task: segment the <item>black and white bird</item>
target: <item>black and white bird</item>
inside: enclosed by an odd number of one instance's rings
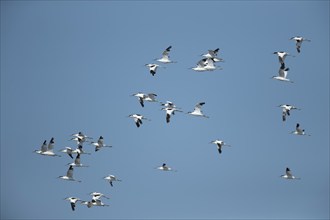
[[[88,166],[81,163],[80,157],[80,153],[78,152],[76,157],[74,161],[74,162],[68,164],[69,166],[76,167],[88,167]]]
[[[215,144],[216,144],[218,149],[218,153],[221,154],[222,152],[222,147],[225,146],[232,146],[226,143],[222,140],[217,139],[215,140],[210,142],[210,143]]]
[[[284,104],[277,106],[282,108],[282,121],[286,121],[286,117],[289,116],[290,116],[290,111],[293,110],[300,110],[300,109],[292,105],[286,104]]]
[[[305,129],[301,129],[300,126],[299,122],[298,124],[297,122],[295,131],[292,131],[291,134],[300,135],[305,135],[310,136],[310,134],[306,134],[305,131]]]
[[[74,197],[68,197],[63,200],[65,200],[69,201],[71,206],[72,211],[75,211],[76,203],[78,201],[82,201],[78,198]]]
[[[223,62],[223,59],[218,57],[217,57],[219,50],[219,48],[218,48],[214,50],[208,50],[208,52],[204,54],[202,54],[203,57],[208,58],[212,58],[214,62]]]
[[[297,179],[298,180],[302,178],[297,177],[292,175],[290,168],[287,167],[286,170],[286,174],[279,176],[285,179],[291,179],[289,180]]]
[[[88,208],[90,208],[94,206],[100,206],[105,207],[110,205],[105,204],[99,199],[93,199],[90,201],[81,201],[81,204],[87,205]]]
[[[76,153],[82,154],[86,154],[90,155],[90,153],[85,152],[83,149],[83,145],[81,144],[79,144],[76,149],[72,149],[71,147],[65,147],[64,149],[60,150],[60,152],[65,153],[67,153],[69,157],[73,158],[71,159],[75,158],[73,156],[73,154],[78,154]]]
[[[92,193],[88,194],[92,196],[92,199],[97,200],[102,198],[103,197],[107,199],[109,199],[109,197],[108,197],[103,194],[99,192],[90,192]]]
[[[135,123],[137,127],[139,127],[143,124],[142,120],[150,120],[148,119],[142,115],[138,114],[132,114],[127,117],[133,118]]]
[[[150,64],[145,64],[145,67],[146,65],[149,69],[150,74],[153,76],[155,75],[158,68],[159,66],[160,68],[160,65],[152,63]]]
[[[87,136],[82,133],[83,132],[79,132],[71,135],[73,137],[69,140],[75,140],[79,146],[80,143],[81,144],[82,144],[86,141],[92,139],[92,137]]]
[[[106,147],[110,148],[113,146],[107,145],[104,144],[104,140],[103,136],[100,136],[97,142],[91,142],[91,144],[95,146],[95,152],[100,150],[101,148]]]
[[[207,58],[212,58],[217,57],[219,50],[219,48],[214,49],[216,50],[208,50],[208,52],[204,54],[201,55]]]
[[[44,141],[40,148],[40,150],[35,150],[34,152],[41,155],[48,156],[56,156],[60,157],[60,155],[55,154],[53,151],[55,143],[53,136],[48,144],[47,145],[47,140]]]
[[[283,63],[280,68],[278,72],[280,74],[277,76],[273,76],[272,78],[280,81],[289,82],[293,83],[293,81],[291,81],[291,80],[287,78],[287,73],[288,75],[289,68],[286,68],[284,63]]]
[[[116,181],[120,181],[118,182],[123,181],[119,179],[115,176],[113,175],[109,175],[103,178],[104,179],[106,180],[109,181],[110,184],[113,188],[113,182]]]
[[[166,111],[166,122],[169,123],[170,121],[171,115],[174,115],[176,110],[178,112],[182,112],[182,111],[174,107],[164,107],[166,108],[162,108],[162,110]]]
[[[296,43],[296,49],[299,54],[301,52],[301,48],[302,42],[306,41],[307,42],[311,42],[311,40],[305,38],[300,36],[293,36],[295,37],[291,37],[290,40],[294,40]]]
[[[198,62],[196,67],[192,68],[194,70],[200,72],[207,71],[211,71],[219,69],[223,69],[222,68],[215,66],[215,58],[204,58],[199,61]]]
[[[175,170],[170,167],[165,164],[167,163],[163,163],[162,166],[156,167],[156,169],[163,171],[172,171],[176,172],[176,170]]]
[[[167,47],[164,51],[163,50],[162,57],[158,59],[155,59],[159,62],[166,64],[170,63],[174,63],[174,61],[170,60],[170,58],[169,53],[172,47],[173,46],[171,46]]]
[[[286,57],[291,55],[287,52],[283,51],[278,51],[273,53],[274,55],[275,53],[278,57],[280,64],[283,65]]]
[[[208,118],[210,117],[205,115],[204,115],[201,109],[202,107],[205,103],[206,102],[200,102],[196,104],[194,110],[195,111],[189,112],[187,113],[191,115],[198,116]]]
[[[157,94],[153,93],[149,93],[147,94],[139,92],[132,95],[133,96],[137,97],[141,106],[144,107],[144,101],[153,102],[157,102],[156,98]]]
[[[59,176],[58,178],[60,178],[64,180],[73,181],[82,182],[79,180],[75,180],[73,177],[73,170],[74,172],[73,166],[70,166],[68,170],[67,169],[67,174],[63,176]]]

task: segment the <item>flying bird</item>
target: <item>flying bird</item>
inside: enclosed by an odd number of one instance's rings
[[[300,109],[292,105],[286,104],[284,104],[277,106],[282,108],[282,121],[286,121],[286,117],[289,116],[290,116],[290,111],[293,110],[300,110]]]
[[[146,118],[142,115],[138,114],[130,114],[132,115],[127,116],[133,118],[135,123],[137,127],[140,127],[142,124],[143,123],[142,120],[150,120]]]
[[[201,109],[202,107],[205,103],[206,102],[199,102],[201,103],[197,103],[195,106],[194,111],[190,112],[187,113],[193,115],[195,116],[199,116],[202,117],[209,118],[209,116],[204,115]]]
[[[73,137],[69,140],[73,140],[77,141],[78,146],[80,144],[82,144],[86,141],[92,139],[92,137],[87,136],[82,133],[83,132],[79,132],[71,135]]]
[[[104,142],[104,140],[103,136],[100,136],[97,142],[91,142],[91,144],[95,146],[95,152],[99,150],[103,147],[113,147],[109,145],[105,145]]]
[[[69,163],[68,165],[74,167],[89,167],[87,165],[83,165],[80,161],[80,153],[77,153],[77,155],[73,163]]]
[[[305,133],[305,129],[301,129],[300,126],[299,122],[298,124],[297,122],[295,131],[292,131],[291,134],[300,135],[306,135],[310,136],[310,135]]]
[[[174,61],[171,61],[170,58],[169,53],[172,47],[173,46],[170,46],[168,47],[164,50],[162,54],[162,58],[156,59],[157,61],[165,64],[172,63],[174,63]]]
[[[93,200],[97,200],[102,198],[103,197],[107,199],[108,199],[110,198],[101,193],[97,192],[92,192],[88,195],[91,195]]]
[[[280,64],[283,65],[286,57],[287,56],[291,55],[287,52],[283,51],[278,51],[273,53],[274,55],[275,53],[278,57]]]
[[[153,102],[157,102],[156,97],[157,95],[153,93],[149,93],[147,94],[139,92],[132,95],[133,96],[137,97],[141,106],[144,107],[144,101]]]
[[[227,144],[223,141],[218,139],[215,140],[210,142],[210,143],[215,144],[216,144],[218,149],[218,153],[221,154],[222,152],[222,147],[225,146],[232,146]]]
[[[50,144],[47,144],[47,140],[45,140],[41,146],[41,149],[39,150],[35,150],[34,152],[41,155],[48,156],[56,156],[60,157],[60,155],[55,154],[53,151],[55,143],[54,138],[52,137],[49,143]]]
[[[201,55],[207,58],[212,58],[216,57],[219,51],[219,48],[214,49],[216,50],[208,50],[208,52],[204,54]]]
[[[82,201],[81,204],[87,205],[88,208],[90,208],[94,206],[103,206],[101,207],[110,206],[108,205],[103,203],[101,200],[97,199],[93,199],[90,201]]]
[[[60,178],[64,180],[73,181],[82,182],[79,180],[75,180],[73,177],[73,170],[74,172],[73,166],[70,166],[68,170],[66,175],[57,177]]]
[[[168,123],[170,122],[170,118],[172,114],[173,116],[175,113],[173,112],[177,111],[178,112],[182,112],[182,111],[174,107],[165,107],[167,108],[162,108],[162,110],[166,111],[166,122]]]
[[[296,49],[299,54],[301,52],[301,48],[302,42],[306,41],[307,42],[311,42],[311,40],[305,38],[300,36],[293,36],[295,37],[291,37],[290,40],[294,40],[296,43]]]
[[[123,181],[119,179],[115,176],[113,175],[109,175],[103,178],[104,179],[106,180],[109,181],[110,184],[113,188],[113,181]]]
[[[78,154],[76,153],[82,154],[86,154],[90,155],[90,153],[84,152],[83,147],[83,145],[81,144],[79,144],[76,149],[72,149],[71,147],[65,147],[64,149],[60,150],[60,152],[65,153],[67,153],[69,157],[73,158],[71,159],[75,158],[73,156],[73,154]]]
[[[290,168],[287,167],[286,170],[286,174],[284,175],[279,176],[285,179],[292,179],[290,180],[295,179],[299,180],[301,178],[293,176],[291,172]]]
[[[158,67],[160,67],[160,65],[156,64],[152,64],[154,63],[150,64],[145,64],[145,67],[146,65],[149,69],[150,74],[153,76],[155,75]]]
[[[82,201],[78,198],[74,197],[68,197],[63,200],[68,200],[70,203],[72,211],[75,211],[76,202],[78,201]]]
[[[172,171],[176,172],[176,170],[174,170],[170,167],[167,166],[166,163],[163,163],[162,166],[156,167],[156,169],[163,171]]]
[[[208,58],[212,58],[214,62],[223,62],[223,59],[218,57],[217,57],[219,50],[219,48],[218,48],[214,50],[208,50],[208,52],[204,54],[202,54],[203,57]]]
[[[291,81],[291,80],[287,78],[287,73],[288,75],[289,68],[286,68],[284,63],[283,63],[280,68],[279,70],[279,74],[278,76],[274,76],[271,78],[281,81],[289,82],[293,83],[293,81]]]

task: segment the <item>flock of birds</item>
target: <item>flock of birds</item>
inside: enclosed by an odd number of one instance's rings
[[[89,166],[81,163],[81,155],[90,153],[84,151],[83,144],[87,142],[95,147],[95,153],[103,148],[109,148],[113,146],[104,144],[104,139],[101,135],[96,142],[92,141],[92,137],[87,136],[81,132],[71,135],[71,141],[76,141],[78,146],[74,149],[70,147],[66,147],[59,151],[66,154],[74,161],[72,163],[68,163],[69,168],[67,170],[66,175],[59,176],[58,178],[67,181],[83,182],[73,177],[74,168],[88,167]],[[201,55],[203,58],[198,61],[196,66],[189,69],[200,72],[207,71],[221,70],[222,68],[215,65],[218,62],[223,62],[224,60],[218,56],[219,48],[214,50],[210,50],[206,53]],[[74,211],[76,207],[77,202],[90,208],[94,206],[101,206],[103,207],[110,206],[102,202],[102,198],[110,199],[110,198],[99,192],[93,192],[89,194],[92,198],[89,200],[82,200],[77,197],[68,197],[64,199],[70,202],[71,209]],[[285,82],[293,82],[286,77],[289,70],[286,66],[285,62],[285,58],[291,55],[287,52],[280,51],[274,52],[278,57],[280,65],[279,75],[271,78]],[[175,114],[175,112],[183,112],[183,110],[170,101],[160,102],[161,110],[166,111],[165,122],[170,123],[171,119]],[[39,150],[35,150],[35,153],[45,156],[61,156],[54,152],[55,139],[52,137],[48,144],[46,139],[42,144]],[[140,92],[130,95],[137,97],[141,107],[145,107],[145,102],[159,102],[156,98],[158,94],[150,93],[147,94]],[[282,121],[285,122],[290,115],[292,110],[300,110],[300,109],[290,104],[284,104],[277,106],[282,108]],[[169,54],[173,46],[168,46],[163,52],[162,57],[154,60],[162,64],[177,63],[171,60]],[[198,102],[192,111],[185,113],[191,115],[206,118],[210,117],[206,115],[202,112],[202,107],[206,102]],[[141,127],[143,123],[143,120],[150,120],[141,114],[130,114],[128,117],[132,118],[137,128]],[[308,42],[311,40],[298,36],[290,38],[290,39],[295,41],[298,54],[301,52],[301,46],[304,41]],[[217,138],[209,143],[214,144],[217,146],[218,153],[221,154],[223,146],[232,146]],[[156,63],[145,64],[149,69],[150,74],[154,77],[157,72],[157,68],[163,67]],[[282,178],[292,180],[301,178],[292,175],[290,168],[287,167],[284,175],[281,175]],[[105,180],[113,187],[113,182],[122,181],[115,176],[111,174],[102,178]],[[298,122],[295,129],[291,134],[300,135],[310,135],[305,133],[305,130],[301,128]],[[178,171],[166,165],[166,163],[162,163],[162,165],[155,168],[162,171]]]

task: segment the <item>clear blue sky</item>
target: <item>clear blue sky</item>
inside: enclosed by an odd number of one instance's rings
[[[141,219],[171,218],[256,219],[329,219],[329,1],[127,1],[1,1],[1,218],[42,219]],[[69,141],[71,133],[82,132],[97,139],[101,135],[113,148],[101,150],[95,153],[89,144],[83,147],[93,155],[82,155],[82,163],[89,164],[89,168],[75,168],[74,175],[82,183],[68,182],[55,178],[66,173],[68,163],[72,161],[66,154],[61,157],[46,157],[32,153],[45,141],[55,137],[55,152],[67,146],[75,147],[75,142]],[[143,109],[135,97],[129,96],[136,92],[156,93],[160,101],[170,100],[187,112],[192,110],[197,102],[204,101],[203,111],[209,119],[177,113],[167,125],[165,121],[165,114],[158,103],[147,103]],[[219,64],[224,70],[200,73],[190,70],[200,58],[201,53],[220,47],[220,55],[226,62]],[[103,201],[111,206],[87,208],[78,204],[75,212],[71,211],[69,203],[62,198],[74,196],[87,200],[90,191],[99,191],[111,197]],[[171,58],[177,62],[160,69],[153,78],[143,64],[153,62],[168,45],[172,45]],[[270,78],[278,73],[279,63],[273,52],[284,50],[296,57],[287,57],[286,64],[290,69],[288,77],[295,83],[278,82]],[[294,104],[303,110],[293,112],[286,122],[282,122],[280,104]],[[288,39],[298,34],[312,40],[303,44],[301,53],[297,54],[294,42]],[[139,113],[151,119],[137,129],[128,114]],[[218,137],[231,144],[219,156],[216,146],[208,143]],[[301,177],[301,181],[289,181],[279,178],[289,166],[294,174]],[[290,134],[297,122],[312,136],[295,136]],[[112,187],[101,178],[111,173],[122,179]],[[179,172],[163,172],[153,169],[165,162]]]

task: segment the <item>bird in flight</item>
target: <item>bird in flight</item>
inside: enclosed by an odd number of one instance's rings
[[[311,40],[305,38],[300,36],[293,36],[295,37],[291,37],[290,40],[294,40],[296,43],[296,49],[299,54],[301,52],[301,48],[302,42],[306,41],[307,42],[311,42]]]
[[[54,153],[53,151],[55,143],[53,136],[48,144],[47,145],[47,140],[45,140],[41,146],[40,150],[35,150],[34,152],[41,155],[48,156],[56,156],[61,157],[61,156]]]
[[[147,94],[139,92],[132,95],[133,96],[137,97],[141,106],[144,107],[144,101],[153,102],[157,102],[156,97],[157,95],[153,93],[149,93]]]
[[[282,108],[282,121],[286,121],[286,117],[289,116],[290,116],[290,111],[293,110],[300,110],[300,109],[292,105],[286,104],[284,104],[277,106]]]
[[[232,146],[227,144],[223,141],[218,139],[215,140],[210,142],[210,143],[215,144],[216,144],[218,149],[218,153],[221,154],[222,152],[222,147],[225,146]]]
[[[113,188],[113,181],[120,181],[118,182],[123,181],[119,179],[115,176],[113,175],[109,175],[103,178],[104,179],[106,180],[109,181],[110,184]]]
[[[289,82],[293,83],[293,81],[291,81],[291,80],[287,78],[287,73],[288,75],[289,68],[286,68],[284,63],[283,63],[280,68],[278,72],[279,74],[278,76],[274,76],[271,78],[281,81]]]
[[[285,179],[292,179],[290,180],[295,179],[299,180],[301,178],[293,176],[291,172],[290,168],[287,167],[286,170],[286,174],[279,176]]]
[[[107,145],[104,144],[104,140],[103,136],[100,136],[97,142],[91,142],[91,144],[95,146],[95,152],[100,150],[101,148],[105,147],[109,147],[109,148],[113,146]]]
[[[194,110],[195,111],[189,112],[187,113],[193,115],[195,116],[198,116],[202,117],[209,118],[209,116],[204,115],[201,109],[202,107],[205,103],[206,102],[200,102],[196,104]]]

